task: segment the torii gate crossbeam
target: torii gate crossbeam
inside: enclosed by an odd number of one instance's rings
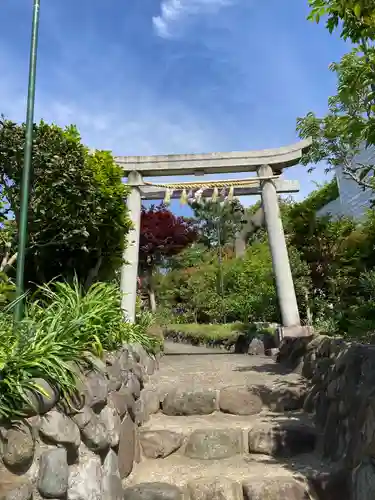
[[[256,172],[259,178],[259,186],[235,188],[235,196],[243,196],[249,194],[257,194],[261,195],[273,266],[283,326],[283,336],[304,336],[310,334],[310,329],[301,325],[286,243],[279,209],[278,192],[297,192],[298,183],[273,178],[282,173],[283,169],[298,164],[303,154],[311,145],[311,140],[305,140],[291,146],[268,150],[243,152],[160,156],[116,157],[116,161],[123,169],[131,189],[127,202],[134,229],[130,231],[128,244],[124,254],[124,263],[121,274],[122,308],[130,321],[134,323],[135,317],[136,291],[138,268],[141,209],[142,199],[162,199],[160,188],[145,186],[143,177],[182,175],[211,174],[223,172]]]

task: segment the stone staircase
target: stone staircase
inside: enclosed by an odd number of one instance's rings
[[[317,498],[311,488],[311,479],[329,467],[322,463],[317,452],[320,437],[313,424],[301,410],[306,390],[305,383],[298,375],[277,373],[269,358],[224,354],[206,350],[182,346],[182,355],[175,346],[167,346],[173,353],[163,358],[159,372],[151,378],[143,398],[143,421],[138,433],[139,459],[131,474],[124,482],[125,500],[305,500]]]

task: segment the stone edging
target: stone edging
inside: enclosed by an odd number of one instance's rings
[[[205,347],[222,349],[231,352],[254,355],[273,355],[272,349],[276,350],[277,344],[276,337],[271,334],[260,334],[254,333],[254,336],[252,337],[240,332],[236,335],[232,335],[225,338],[214,340],[209,340],[192,336],[187,333],[174,328],[165,327],[163,332],[165,340],[168,340],[173,342]],[[275,331],[278,329],[275,325]]]
[[[106,500],[122,500],[123,494],[121,480],[130,474],[140,455],[137,428],[148,418],[148,414],[159,410],[159,395],[154,391],[143,389],[145,383],[158,367],[158,358],[147,354],[140,344],[124,345],[117,353],[107,353],[104,361],[92,357],[93,370],[82,374],[82,382],[72,406],[59,399],[59,395],[45,380],[35,380],[49,395],[29,394],[36,409],[28,411],[29,417],[7,425],[0,425],[0,453],[2,461],[0,465],[0,500],[29,500],[33,498],[65,498],[72,500],[99,498]]]
[[[337,470],[332,474],[320,478],[316,487],[321,493],[323,498],[338,498],[354,500],[369,500],[375,498],[375,345],[366,345],[346,342],[343,338],[318,335],[307,338],[285,338],[282,342],[278,356],[278,362],[287,366],[308,379],[310,386],[304,405],[304,410],[312,415],[318,429],[322,434],[322,455],[333,462]],[[337,496],[332,497],[334,491]]]

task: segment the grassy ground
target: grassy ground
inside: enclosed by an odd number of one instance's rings
[[[165,338],[177,341],[188,342],[194,344],[214,345],[217,344],[231,344],[235,342],[240,334],[248,332],[249,326],[242,323],[235,323],[231,324],[176,324],[168,325],[165,329]]]
[[[173,341],[190,343],[194,345],[224,346],[229,347],[235,344],[240,335],[244,335],[250,339],[259,334],[266,333],[275,334],[275,328],[268,326],[253,324],[238,323],[227,324],[170,324],[164,328],[164,334],[165,338]]]

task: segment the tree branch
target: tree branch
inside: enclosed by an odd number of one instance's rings
[[[346,167],[343,168],[343,173],[349,176],[350,178],[363,187],[369,189],[374,190],[374,187],[372,183],[370,183],[363,179],[361,179],[349,169]]]
[[[5,244],[5,246],[6,250],[3,258],[1,263],[0,270],[2,272],[7,264],[9,257],[11,246],[11,245],[9,242]]]
[[[18,252],[16,252],[10,259],[5,262],[3,258],[3,260],[1,264],[0,269],[1,272],[5,272],[14,264],[17,259],[18,255]]]
[[[94,267],[90,269],[84,286],[85,290],[87,290],[90,288],[94,281],[97,277],[99,273],[100,268],[102,264],[103,259],[101,255],[98,258],[96,263]]]

